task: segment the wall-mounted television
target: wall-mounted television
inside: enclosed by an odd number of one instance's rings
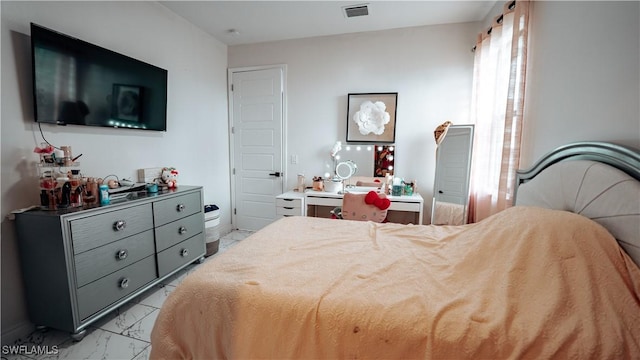
[[[31,39],[35,122],[63,125],[70,124],[147,130],[166,131],[167,83],[167,70],[155,66],[35,24],[31,22]]]

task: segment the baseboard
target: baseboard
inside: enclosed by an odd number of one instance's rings
[[[234,230],[231,224],[220,224],[219,227],[220,235],[223,236],[227,235],[228,234]]]
[[[35,325],[28,321],[24,321],[8,329],[2,329],[1,340],[1,345],[8,345],[13,344],[17,340],[21,338],[25,338],[35,330]]]

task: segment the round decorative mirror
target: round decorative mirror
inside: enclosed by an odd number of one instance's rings
[[[348,179],[357,173],[357,167],[356,163],[350,160],[349,160],[338,163],[336,166],[335,171],[337,177],[342,180],[346,180]]]

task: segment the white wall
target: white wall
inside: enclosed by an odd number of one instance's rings
[[[527,86],[525,93],[525,118],[521,167],[528,168],[539,157],[559,146],[571,142],[592,140],[609,141],[640,148],[640,3],[636,1],[622,2],[573,2],[537,1],[532,3],[533,9],[530,20],[530,41]]]
[[[55,145],[71,145],[75,154],[84,154],[80,160],[83,174],[98,177],[114,174],[120,177],[136,178],[136,169],[147,167],[174,166],[180,171],[179,183],[205,186],[205,203],[217,203],[222,210],[221,223],[230,229],[228,125],[226,99],[226,73],[227,47],[155,2],[13,2],[1,1],[2,46],[1,161],[2,170],[1,187],[2,217],[12,210],[39,203],[33,148],[41,142],[40,135],[33,122],[29,23],[34,22],[161,67],[168,70],[168,130],[164,133],[75,126],[59,127],[43,124],[42,129],[47,139]],[[5,219],[2,223],[2,344],[31,329],[25,307],[22,281],[13,223]]]
[[[288,64],[288,119],[287,136],[288,148],[287,161],[293,155],[298,155],[298,165],[289,164],[286,173],[289,186],[294,188],[297,173],[304,173],[309,186],[312,177],[324,174],[330,161],[329,152],[335,141],[346,139],[347,93],[398,92],[396,143],[396,175],[409,180],[417,179],[419,191],[425,199],[425,219],[429,219],[434,176],[435,146],[433,132],[437,126],[447,120],[460,124],[467,124],[472,82],[473,54],[470,50],[474,44],[478,23],[417,27],[385,31],[322,37],[249,45],[229,46],[229,68],[259,65]]]

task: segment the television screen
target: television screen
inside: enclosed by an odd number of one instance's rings
[[[31,23],[31,35],[35,121],[42,123],[85,125],[166,131],[167,70],[152,65]]]

